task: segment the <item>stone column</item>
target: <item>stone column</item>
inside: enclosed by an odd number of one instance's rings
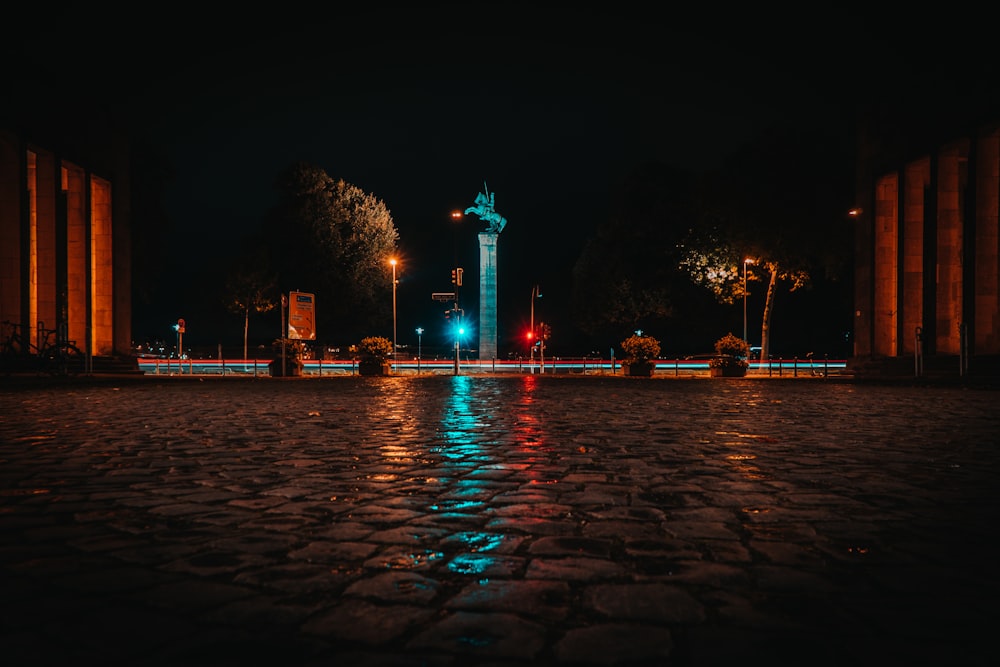
[[[480,250],[480,268],[479,272],[480,286],[479,315],[479,360],[484,361],[497,359],[497,250],[498,232],[482,232],[478,234]]]

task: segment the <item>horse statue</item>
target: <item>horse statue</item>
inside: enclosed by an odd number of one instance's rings
[[[475,205],[466,209],[464,214],[474,213],[482,220],[488,223],[488,232],[495,233],[501,232],[507,223],[506,219],[495,211],[495,193],[489,193],[488,188],[484,181],[484,192],[478,193],[475,199]]]

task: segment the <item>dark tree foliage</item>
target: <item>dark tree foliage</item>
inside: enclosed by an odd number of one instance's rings
[[[695,175],[655,163],[648,163],[638,168],[626,178],[613,203],[614,210],[607,223],[599,226],[594,236],[585,246],[574,268],[574,314],[577,326],[596,340],[620,340],[640,328],[663,340],[665,352],[692,347],[692,334],[700,330],[698,319],[714,308],[679,268],[681,241],[688,236],[697,214],[697,181]]]
[[[388,210],[381,200],[342,180],[332,179],[321,168],[298,162],[280,174],[276,182],[280,200],[265,222],[265,232],[269,241],[280,292],[301,291],[315,293],[317,340],[349,341],[370,333],[392,319],[386,296],[392,288],[391,271],[388,261],[395,254],[398,234]]]
[[[761,324],[758,332],[765,357],[772,337],[772,320],[776,313],[782,321],[779,330],[786,348],[796,340],[806,347],[816,344],[831,350],[850,326],[852,249],[849,242],[853,232],[847,214],[853,195],[853,145],[847,135],[835,135],[818,123],[807,128],[785,127],[770,130],[735,154],[722,169],[705,178],[702,224],[687,242],[690,248],[700,248],[704,256],[716,253],[729,264],[728,278],[738,275],[744,256],[755,260],[748,269],[749,282],[758,286],[749,290],[759,310],[750,319]],[[742,297],[741,285],[731,282],[714,293],[723,302]],[[804,307],[794,314],[785,306],[796,301],[802,306],[811,300],[815,305],[810,313]],[[807,331],[809,325],[824,332]]]
[[[772,312],[786,313],[784,342],[794,337],[830,347],[849,326],[851,259],[851,231],[846,213],[853,196],[853,145],[847,135],[835,136],[821,125],[807,128],[782,127],[767,133],[735,154],[720,171],[699,175],[648,163],[630,175],[619,192],[612,217],[586,245],[574,268],[574,313],[578,326],[593,338],[620,340],[622,333],[640,329],[663,340],[664,355],[711,351],[711,343],[724,333],[742,329],[742,270],[744,257],[755,258],[749,274],[756,287],[750,290],[755,311],[749,319],[760,327],[754,333],[767,341]],[[809,297],[795,296],[800,308],[793,314],[774,305],[778,294],[813,291]],[[807,314],[803,307],[808,298],[818,305]]]
[[[746,246],[746,251],[769,257],[788,267],[808,270],[811,274],[842,277],[849,268],[848,248],[844,242],[850,235],[843,233],[848,223],[846,213],[852,200],[854,171],[852,144],[847,137],[830,134],[823,126],[804,129],[783,127],[770,130],[732,157],[721,170],[712,176],[712,203],[715,207],[731,241]]]

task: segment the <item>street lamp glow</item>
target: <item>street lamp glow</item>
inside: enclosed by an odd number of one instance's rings
[[[396,290],[397,286],[396,271],[397,260],[392,257],[389,261],[392,267],[392,297],[393,319],[393,353],[394,373],[395,371],[395,365],[397,362],[397,328],[396,305]]]

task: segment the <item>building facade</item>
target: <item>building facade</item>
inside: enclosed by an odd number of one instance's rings
[[[973,110],[943,118],[887,118],[875,123],[863,123],[859,143],[855,220],[855,270],[854,365],[889,368],[896,359],[896,367],[919,374],[930,368],[957,374],[995,373],[1000,355],[1000,238],[1000,122],[983,120],[991,108],[978,106]]]
[[[71,99],[64,99],[56,107],[25,104],[17,116],[0,117],[0,316],[6,337],[16,330],[36,346],[57,335],[69,340],[91,358],[131,356],[131,269],[128,142],[106,124],[101,122],[89,112],[75,116]]]

